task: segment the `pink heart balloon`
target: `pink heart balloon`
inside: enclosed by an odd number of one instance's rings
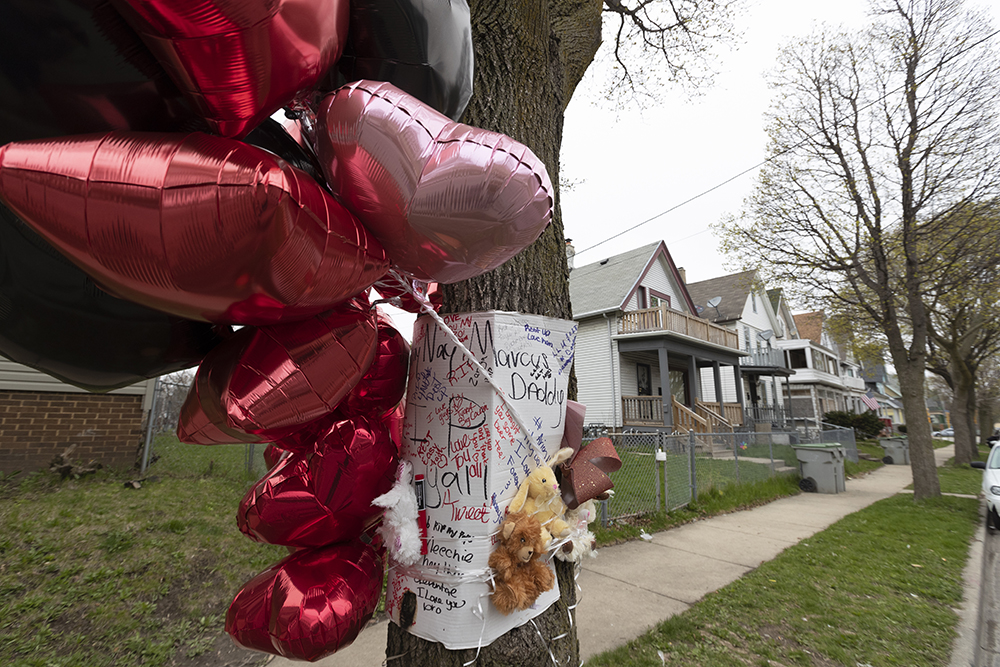
[[[381,593],[384,568],[384,550],[377,538],[368,534],[348,542],[334,544],[317,549],[300,550],[248,581],[235,597],[227,613],[226,630],[238,644],[248,648],[299,660],[316,661],[351,644],[373,615]]]
[[[225,323],[262,325],[305,318],[323,312],[363,290],[388,271],[388,259],[380,244],[312,178],[268,152],[236,141],[197,133],[188,135],[117,132],[106,134],[11,143],[0,149],[0,198],[53,245],[108,290],[126,299],[188,319]]]
[[[375,355],[377,335],[374,319],[366,308],[359,308],[352,302],[351,306],[303,321],[260,328],[245,327],[205,356],[182,408],[177,433],[181,441],[199,444],[267,442],[292,433],[331,412],[343,397],[363,376]]]
[[[348,207],[382,243],[395,265],[410,276],[422,280],[451,283],[473,277],[502,264],[535,240],[550,222],[553,203],[553,190],[543,163],[526,147],[501,134],[459,124],[389,84],[361,80],[343,87],[324,98],[318,115],[317,150],[328,181]]]
[[[349,8],[348,0],[116,0],[114,4],[143,40],[178,87],[209,122],[214,132],[229,137],[241,136],[293,99],[299,92],[311,90],[340,56],[347,35]]]
[[[313,451],[308,455],[293,454],[282,460],[246,494],[241,503],[237,518],[239,529],[253,540],[296,547],[314,547],[354,538],[380,518],[382,509],[372,505],[372,500],[392,488],[398,460],[396,443],[391,439],[389,427],[380,420],[359,417],[336,423],[316,441]]]

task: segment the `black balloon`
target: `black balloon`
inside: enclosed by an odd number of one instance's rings
[[[14,361],[90,391],[106,391],[196,365],[229,332],[228,328],[181,319],[115,297],[102,290],[78,268],[65,259],[6,208],[0,205],[0,353]]]
[[[205,126],[191,111],[162,68],[107,0],[3,0],[0,4],[0,144],[22,140],[119,129],[169,131],[182,128],[199,129]]]
[[[295,141],[280,123],[271,119],[267,119],[245,137],[242,141],[268,151],[280,157],[293,166],[307,173],[315,180],[320,183],[324,182],[321,168],[314,154]]]
[[[340,76],[333,76],[325,90],[337,89],[342,83],[365,79],[389,82],[456,121],[461,117],[472,95],[473,79],[473,52],[469,9],[466,0],[351,0],[350,29],[344,52],[337,65]]]

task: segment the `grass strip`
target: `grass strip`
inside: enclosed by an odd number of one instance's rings
[[[96,477],[58,482],[46,475],[32,475],[14,486],[11,481],[0,488],[0,522],[5,527],[0,538],[0,664],[21,667],[99,667],[115,665],[167,665],[179,655],[189,658],[208,653],[221,637],[225,613],[235,591],[248,579],[288,553],[284,548],[250,542],[236,527],[235,512],[248,484],[225,476],[202,476],[210,468],[240,467],[246,452],[238,446],[212,448],[217,465],[190,466],[186,478],[166,476],[144,482],[139,490],[124,485],[126,477],[103,471]]]
[[[667,620],[636,640],[588,660],[587,666],[654,666],[875,665],[886,666],[939,667],[948,663],[957,617],[953,609],[960,604],[963,590],[962,572],[978,517],[976,499],[945,497],[915,502],[911,496],[902,494],[873,504],[794,546],[728,586],[710,594],[682,614]]]

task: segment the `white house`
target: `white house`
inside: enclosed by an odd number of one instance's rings
[[[576,368],[579,401],[587,406],[586,422],[617,426],[649,427],[708,432],[730,429],[743,423],[743,387],[738,383],[728,387],[723,378],[740,377],[738,368],[744,357],[738,333],[700,317],[680,273],[662,240],[570,271],[570,292],[574,317],[579,326],[576,350]],[[713,380],[707,392],[702,379],[707,375]]]
[[[789,368],[784,354],[776,343],[796,333],[794,327],[785,323],[780,307],[780,293],[774,301],[765,289],[757,271],[752,270],[689,284],[688,291],[704,317],[735,332],[738,336],[739,346],[749,356],[741,362],[740,371],[745,401],[745,422],[757,425],[786,426],[788,421],[785,406],[788,378],[796,372]],[[736,399],[732,389],[736,386],[731,376],[724,378],[724,397],[728,400]],[[703,368],[701,381],[709,393],[714,390],[714,377]]]

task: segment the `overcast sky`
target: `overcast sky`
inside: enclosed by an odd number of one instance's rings
[[[868,3],[863,0],[820,1],[816,0],[748,0],[747,8],[736,26],[744,32],[743,44],[736,51],[720,52],[717,62],[719,72],[712,87],[694,101],[675,94],[674,100],[654,109],[617,111],[593,103],[600,96],[593,66],[578,89],[566,113],[561,165],[563,180],[576,181],[572,188],[561,192],[565,234],[580,252],[623,230],[663,212],[759,164],[765,157],[766,136],[763,131],[763,117],[771,98],[763,76],[773,66],[780,46],[795,38],[807,36],[820,23],[858,28],[865,24]],[[662,238],[678,266],[686,268],[688,282],[697,282],[736,271],[738,267],[727,267],[710,227],[728,213],[736,213],[750,192],[757,169],[748,174],[627,234],[578,255],[576,265],[581,266]],[[1000,1],[976,3],[992,9],[994,29],[1000,27]]]

